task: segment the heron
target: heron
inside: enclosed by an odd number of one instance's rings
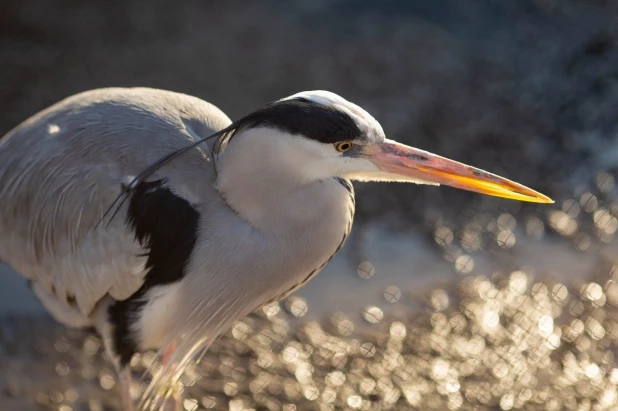
[[[351,230],[355,209],[353,182],[401,182],[449,186],[488,195],[529,202],[553,203],[547,196],[502,177],[386,138],[381,125],[366,110],[334,93],[320,90],[301,92],[264,105],[234,121],[214,105],[196,97],[170,91],[147,88],[106,88],[87,91],[65,98],[23,122],[0,139],[0,260],[25,277],[37,298],[54,319],[68,327],[93,328],[100,335],[106,353],[118,373],[120,402],[125,411],[137,408],[131,392],[130,360],[135,353],[156,349],[169,373],[179,370],[237,320],[265,304],[283,299],[311,280],[342,247]],[[148,406],[142,397],[139,408]],[[156,389],[148,386],[152,399]]]

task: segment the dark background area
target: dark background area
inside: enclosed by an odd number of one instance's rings
[[[388,137],[496,172],[552,195],[589,181],[589,169],[603,159],[603,167],[613,166],[613,157],[597,158],[615,144],[617,96],[616,5],[609,1],[471,0],[398,1],[394,0],[220,1],[192,0],[179,2],[158,0],[98,1],[5,0],[0,7],[0,135],[31,115],[64,97],[88,89],[110,86],[151,86],[195,95],[219,106],[233,119],[269,101],[303,90],[322,89],[333,91],[366,108],[382,123]],[[358,185],[358,220],[383,219],[395,226],[425,220],[428,209],[452,210],[452,205],[477,207],[480,202],[502,208],[500,201],[453,190],[382,184]]]

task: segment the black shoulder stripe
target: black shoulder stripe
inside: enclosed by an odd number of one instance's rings
[[[175,282],[183,278],[185,266],[196,243],[199,214],[188,201],[174,194],[166,185],[164,179],[152,182],[143,182],[138,184],[131,195],[126,219],[129,226],[134,230],[136,238],[144,248],[148,256],[146,267],[149,271],[144,285],[148,287]]]
[[[183,278],[188,261],[196,243],[199,218],[199,213],[184,199],[174,194],[166,185],[165,179],[156,181],[139,183],[131,193],[126,220],[127,225],[134,231],[136,238],[144,249],[144,255],[148,257],[145,267],[148,271],[143,286],[127,300],[115,302],[109,309],[110,322],[114,325],[113,337],[115,350],[120,359],[122,365],[126,365],[137,350],[137,342],[131,334],[131,324],[135,321],[136,315],[145,303],[140,298],[154,286],[175,283]]]

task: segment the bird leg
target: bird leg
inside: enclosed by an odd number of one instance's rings
[[[161,411],[182,411],[183,407],[182,401],[182,397],[179,391],[177,386],[169,388],[172,392],[169,398],[166,398],[161,405]],[[163,351],[161,360],[163,365],[164,369],[170,364],[170,361],[176,347],[176,341],[173,341],[167,345]],[[171,369],[174,367],[169,367]]]
[[[175,340],[173,341],[167,345],[162,354],[162,360],[161,360],[164,367],[167,366],[176,347],[176,342]]]
[[[123,411],[134,411],[133,399],[130,392],[132,379],[130,367],[126,366],[119,374],[119,387],[121,399],[121,405]]]

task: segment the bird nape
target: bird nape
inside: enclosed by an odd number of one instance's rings
[[[70,97],[29,118],[0,141],[0,259],[28,279],[36,296],[55,319],[70,327],[94,327],[101,336],[108,355],[119,374],[122,408],[132,410],[135,399],[130,396],[130,359],[137,351],[158,350],[164,364],[138,403],[141,409],[154,409],[162,405],[161,385],[174,382],[187,364],[209,346],[213,340],[239,318],[265,304],[285,297],[309,281],[340,250],[350,231],[354,214],[354,192],[350,181],[395,181],[448,186],[521,201],[551,203],[548,197],[500,176],[386,139],[380,124],[366,111],[335,94],[324,91],[306,91],[268,104],[233,122],[215,106],[197,98],[172,92],[145,88],[110,88],[88,91]],[[168,407],[180,404],[178,398],[168,401]]]

